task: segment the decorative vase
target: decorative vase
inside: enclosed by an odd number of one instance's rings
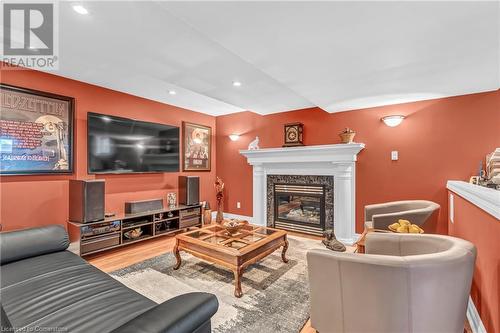
[[[354,136],[356,135],[356,132],[351,129],[347,128],[345,128],[339,135],[341,139],[341,143],[353,143]]]
[[[206,209],[204,212],[204,224],[211,224],[212,222],[212,210],[210,209]]]
[[[223,220],[223,205],[224,193],[223,195],[224,187],[224,182],[218,177],[216,177],[216,181],[214,185],[216,190],[217,209],[216,222],[220,224]]]
[[[204,206],[204,214],[203,218],[204,224],[211,224],[212,222],[212,211],[209,202],[207,201]]]
[[[217,223],[221,223],[223,220],[223,202],[222,197],[220,201],[219,199],[217,202],[217,208],[216,221]]]

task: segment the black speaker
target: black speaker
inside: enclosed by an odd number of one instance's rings
[[[179,176],[179,203],[186,205],[192,205],[199,204],[199,176]]]
[[[105,180],[69,180],[69,217],[70,221],[85,223],[103,220],[105,216]]]

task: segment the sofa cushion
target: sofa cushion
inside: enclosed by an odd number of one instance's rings
[[[0,263],[3,265],[18,260],[38,255],[62,251],[68,248],[69,244],[68,234],[62,225],[50,225],[48,226],[0,233],[0,254],[1,252]]]
[[[131,290],[69,251],[63,251],[46,254],[17,261],[1,266],[1,297],[2,305],[13,327],[30,329],[36,327],[61,328],[71,332],[109,332],[156,305],[154,302]]]

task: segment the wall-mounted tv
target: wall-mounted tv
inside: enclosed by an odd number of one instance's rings
[[[136,173],[159,172],[179,172],[179,127],[130,119],[95,113],[88,113],[88,173]]]

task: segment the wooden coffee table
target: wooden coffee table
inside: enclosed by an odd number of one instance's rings
[[[241,281],[241,277],[244,269],[250,265],[262,259],[272,253],[279,248],[283,247],[281,255],[283,262],[287,263],[288,259],[285,256],[288,246],[287,235],[286,231],[270,228],[247,224],[236,234],[231,236],[220,225],[208,225],[196,230],[177,235],[174,250],[174,254],[177,260],[174,270],[178,270],[181,265],[181,260],[180,251],[184,251],[203,260],[225,267],[233,271],[235,282],[235,289],[234,294],[237,298],[242,296]]]

